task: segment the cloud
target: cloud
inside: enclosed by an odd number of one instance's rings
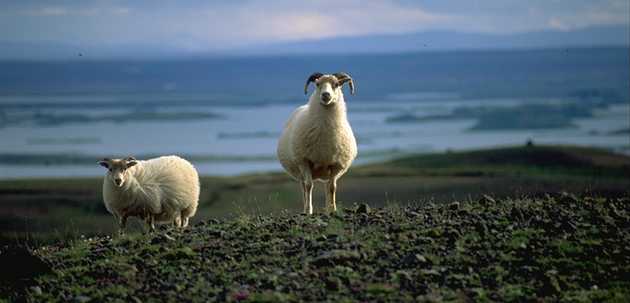
[[[114,14],[121,15],[126,15],[130,13],[131,11],[131,9],[126,7],[115,7],[117,8],[113,8],[112,11]]]
[[[350,0],[348,1],[320,1],[312,3],[306,8],[302,3],[290,1],[281,2],[251,1],[239,6],[208,7],[191,11],[180,11],[177,21],[171,16],[166,16],[164,11],[153,11],[151,19],[165,21],[162,25],[152,25],[159,33],[147,28],[147,35],[159,35],[175,37],[170,41],[190,51],[196,51],[206,49],[226,49],[257,44],[351,36],[415,32],[421,30],[438,28],[440,23],[451,18],[445,14],[433,14],[420,7],[406,7],[395,2],[381,1],[366,1]]]
[[[560,18],[552,17],[548,22],[549,27],[556,30],[565,31],[572,29],[572,27],[567,24],[559,19]]]
[[[630,0],[529,0],[490,0],[480,1],[434,0],[419,1],[411,0],[325,0],[310,2],[283,0],[247,0],[224,2],[194,0],[188,1],[169,1],[87,0],[83,1],[53,0],[45,2],[30,0],[15,1],[7,0],[5,7],[0,13],[0,41],[51,41],[101,49],[120,49],[135,48],[167,49],[194,53],[220,51],[260,44],[339,37],[381,34],[399,34],[431,30],[448,30],[464,32],[511,33],[554,29],[567,31],[594,25],[629,24]],[[20,31],[10,30],[19,27]]]
[[[591,9],[593,10],[586,11],[579,14],[566,14],[550,17],[547,23],[551,29],[566,31],[583,28],[591,26],[619,24],[628,24],[628,15],[622,12],[606,11],[599,9]],[[630,15],[630,5],[626,10]]]
[[[412,32],[427,28],[449,18],[448,16],[432,14],[419,7],[406,8],[391,2],[378,1],[372,2],[346,1],[342,2],[334,1],[320,1],[306,9],[298,5],[291,5],[293,2],[271,8],[267,4],[255,3],[247,7],[238,8],[231,12],[222,12],[222,15],[238,16],[231,22],[239,27],[241,31],[233,32],[237,35],[262,41],[267,40],[289,41],[293,40],[316,39],[343,36]]]
[[[471,1],[444,0],[440,1],[429,1],[423,2],[427,9],[435,13],[448,12],[453,18],[441,23],[442,27],[459,31],[508,34],[520,32],[527,32],[545,30],[559,30],[568,31],[592,26],[607,25],[628,25],[630,21],[630,1],[624,0],[531,0],[527,1],[515,0],[497,0]]]
[[[25,11],[24,14],[34,16],[62,16],[67,14],[68,13],[67,9],[60,7],[44,7],[36,9],[30,10]]]
[[[71,8],[60,6],[52,6],[48,7],[41,7],[28,9],[21,11],[20,15],[39,17],[56,17],[75,16],[88,17],[97,15],[101,14],[110,15],[125,15],[130,13],[130,9],[126,7],[93,7],[75,8]]]

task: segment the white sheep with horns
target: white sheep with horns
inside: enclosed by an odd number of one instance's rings
[[[144,220],[149,226],[151,230],[155,230],[155,223],[173,223],[176,227],[183,228],[189,224],[189,218],[195,215],[197,209],[200,191],[200,185],[197,171],[190,162],[177,156],[165,156],[143,161],[139,161],[132,157],[124,159],[112,159],[106,158],[98,163],[109,170],[103,182],[103,198],[106,209],[117,218],[121,235],[124,231],[128,217],[137,217]]]
[[[311,82],[316,83],[316,88],[309,98],[308,103],[296,109],[287,122],[278,143],[277,154],[280,162],[289,175],[298,181],[302,185],[304,213],[313,214],[312,195],[313,181],[327,182],[326,199],[326,207],[328,211],[336,211],[336,197],[337,181],[350,167],[357,154],[357,144],[351,127],[347,119],[346,106],[342,90],[343,84],[348,83],[353,96],[354,94],[354,81],[347,73],[337,73],[330,75],[315,73],[308,78],[304,88],[305,95]]]

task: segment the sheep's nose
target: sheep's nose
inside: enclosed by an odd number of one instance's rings
[[[120,185],[122,183],[122,179],[118,178],[117,178],[113,181],[115,181],[116,185]]]
[[[325,92],[323,93],[322,94],[322,100],[326,102],[330,101],[332,97],[331,97],[330,93],[326,92]]]

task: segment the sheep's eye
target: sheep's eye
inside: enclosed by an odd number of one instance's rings
[[[109,171],[112,172],[113,171],[112,168],[109,168]]]

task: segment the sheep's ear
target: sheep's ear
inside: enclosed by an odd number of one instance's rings
[[[133,156],[129,156],[125,159],[128,161],[131,161],[136,160]]]
[[[323,76],[323,74],[318,72],[316,72],[309,76],[304,87],[304,93],[307,94],[308,87],[311,82],[315,82],[318,79]]]
[[[349,74],[341,72],[339,73],[335,73],[334,75],[338,80],[341,86],[342,85],[348,82],[351,92],[351,94],[354,95],[355,93],[355,88],[354,83],[352,78]]]
[[[98,164],[106,168],[109,168],[109,159],[106,158],[98,162]]]
[[[127,168],[134,166],[139,163],[138,162],[138,161],[134,159],[132,160],[127,159],[126,164]]]

